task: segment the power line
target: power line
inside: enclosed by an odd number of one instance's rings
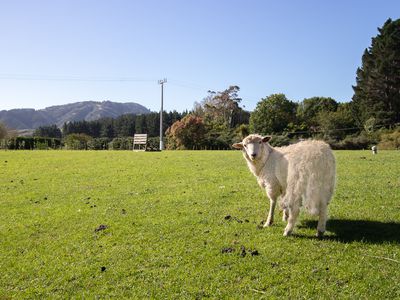
[[[178,80],[174,79],[169,79],[169,83],[173,85],[185,88],[197,90],[206,91],[206,92],[210,90],[210,88],[207,88],[203,86],[199,85],[198,84],[185,81]]]
[[[90,82],[151,82],[156,83],[159,81],[155,78],[128,77],[105,77],[79,76],[57,75],[50,75],[28,74],[0,74],[0,80],[30,81],[49,81]],[[169,82],[172,85],[188,89],[197,90],[207,92],[210,90],[218,90],[216,89],[212,89],[190,82],[174,79],[170,79]]]
[[[0,74],[0,80],[7,80],[30,81],[69,81],[92,82],[153,82],[157,83],[157,80],[152,78],[125,77],[92,77],[88,76],[88,77],[81,76],[49,75],[25,74]]]

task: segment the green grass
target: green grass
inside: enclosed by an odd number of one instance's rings
[[[232,151],[199,152],[185,151],[145,153],[103,151],[99,152],[39,151],[1,151],[0,156],[0,299],[21,298],[112,298],[199,299],[203,298],[224,299],[272,299],[276,298],[309,299],[400,299],[400,152],[382,151],[374,157],[369,151],[336,151],[338,180],[336,192],[330,208],[327,236],[323,241],[315,239],[316,219],[302,213],[294,236],[288,238],[282,237],[284,226],[279,214],[273,227],[264,230],[257,227],[267,212],[268,201],[247,168],[240,152]],[[232,253],[222,253],[223,248],[232,248]],[[94,232],[101,225],[106,225],[107,229]],[[257,250],[260,255],[251,255],[251,251]],[[244,258],[242,246],[246,249]]]

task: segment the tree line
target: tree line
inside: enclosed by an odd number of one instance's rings
[[[76,121],[65,123],[62,128],[58,133],[60,135],[67,136],[74,133],[79,133],[88,135],[94,138],[107,138],[112,139],[118,137],[125,137],[132,136],[136,133],[147,133],[149,137],[154,137],[159,136],[160,114],[153,111],[152,113],[139,115],[129,114],[122,115],[116,118],[104,118],[92,121]],[[180,113],[176,111],[172,111],[170,112],[163,112],[163,128],[165,129],[169,127],[178,120],[179,120],[189,112],[184,112]],[[49,126],[39,127],[35,132],[34,135],[41,136],[46,136]],[[52,129],[57,130],[54,125]]]

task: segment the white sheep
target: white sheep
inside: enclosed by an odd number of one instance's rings
[[[327,213],[327,207],[333,195],[335,184],[335,177],[336,169],[334,156],[329,146],[325,142],[310,140],[304,141],[285,147],[279,147],[275,148],[269,145],[270,136],[263,137],[259,135],[253,134],[243,139],[242,143],[237,143],[233,145],[234,148],[243,150],[243,155],[247,162],[249,169],[256,177],[259,185],[265,189],[270,201],[270,207],[268,217],[263,227],[272,225],[274,217],[274,212],[276,204],[278,198],[280,198],[280,204],[283,211],[283,220],[288,222],[284,232],[284,236],[289,236],[292,232],[301,206],[303,206],[313,215],[318,215],[319,219],[317,229],[317,236],[322,237],[326,229]]]
[[[374,155],[377,154],[377,150],[378,150],[376,145],[375,145],[371,147],[372,152]]]

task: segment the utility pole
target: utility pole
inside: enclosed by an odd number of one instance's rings
[[[163,87],[165,82],[166,84],[167,80],[165,77],[163,80],[159,80],[158,82],[161,86],[161,101],[160,118],[160,150],[161,152],[164,148],[163,143]]]

